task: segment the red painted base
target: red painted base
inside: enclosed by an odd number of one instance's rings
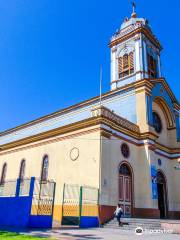
[[[154,209],[138,208],[134,208],[133,215],[133,217],[140,218],[160,218],[160,211],[158,209]]]
[[[160,212],[158,209],[140,208],[134,208],[132,212],[132,217],[137,218],[144,218],[159,219],[160,217]],[[112,206],[102,205],[100,207],[99,205],[99,210],[100,224],[103,224],[110,220],[114,217],[114,212],[116,208],[116,206]],[[171,219],[180,219],[180,211],[169,211],[168,214],[168,218]]]

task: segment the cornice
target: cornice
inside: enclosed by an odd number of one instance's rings
[[[147,146],[149,150],[151,150],[162,156],[171,160],[180,158],[180,152],[180,148],[170,148],[159,143],[155,142],[155,138],[154,134],[150,132],[145,134],[140,134],[140,136],[139,141],[133,141],[118,135],[105,129],[104,128],[101,135],[109,139],[113,136],[114,137],[127,142],[134,145],[138,147],[143,147]],[[175,156],[175,155],[179,155],[179,156]]]
[[[146,94],[151,95],[151,91],[153,87],[157,82],[162,83],[164,87],[167,91],[171,98],[174,103],[175,108],[176,110],[180,110],[180,106],[177,100],[171,90],[165,79],[161,78],[162,79],[145,79],[147,78],[140,80],[126,85],[114,90],[108,92],[102,95],[102,100],[103,100],[107,97],[113,96],[115,94],[135,89],[135,92],[138,93],[145,91]],[[83,107],[87,106],[94,103],[99,99],[99,95],[90,99],[74,105],[56,112],[45,116],[30,122],[26,123],[14,128],[5,131],[0,133],[0,137],[17,131],[25,128],[42,122],[53,118],[80,108]]]
[[[101,105],[95,107],[93,107],[91,113],[93,118],[94,117],[103,117],[109,120],[110,120],[114,123],[132,132],[137,133],[139,134],[140,132],[139,126],[116,114],[114,112],[107,108]]]
[[[61,141],[66,139],[70,139],[79,135],[86,134],[91,133],[89,132],[99,131],[102,136],[109,139],[113,136],[117,138],[122,139],[128,142],[137,146],[143,146],[148,145],[150,149],[154,151],[159,150],[168,154],[172,155],[176,154],[180,154],[180,148],[170,148],[161,144],[156,142],[157,135],[151,132],[140,133],[136,125],[124,119],[118,117],[117,120],[115,113],[111,112],[107,114],[108,109],[101,106],[101,111],[96,112],[99,109],[93,109],[94,113],[92,117],[88,119],[72,124],[49,131],[44,133],[38,134],[36,136],[30,137],[0,146],[0,154],[6,154],[10,151],[11,152],[18,151],[22,150],[19,148],[29,148],[33,144],[37,146],[57,141],[56,139],[61,139]],[[117,134],[118,132],[122,134],[122,137]],[[178,157],[171,157],[176,159]]]
[[[29,127],[42,122],[53,118],[70,112],[80,108],[83,107],[85,107],[89,105],[94,103],[95,101],[99,100],[99,96],[95,96],[97,97],[94,97],[76,104],[71,106],[55,112],[44,116],[34,120],[28,122],[20,125],[16,127],[0,132],[0,137],[16,131],[19,130]],[[133,84],[128,84],[126,85],[121,87],[117,89],[109,91],[109,92],[102,94],[102,100],[103,100],[107,97],[113,96],[115,94],[130,90],[133,86]]]
[[[21,125],[11,129],[9,129],[5,131],[0,133],[0,137],[14,132],[34,125],[53,118],[70,112],[80,108],[83,107],[87,106],[94,103],[95,101],[99,100],[99,96],[97,96],[92,98],[81,102],[77,104],[73,105],[69,107],[55,112],[39,118],[37,119]],[[135,83],[128,84],[119,88],[108,92],[104,94],[102,94],[102,100],[103,100],[107,97],[113,96],[115,94],[120,93],[126,91],[128,91],[133,88],[134,84],[137,84],[137,82]]]
[[[180,148],[170,148],[162,144],[156,142],[155,144],[155,148],[159,150],[161,150],[169,154],[180,154]]]
[[[118,38],[118,35],[117,38],[113,40],[109,43],[109,47],[111,48],[116,45],[122,42],[127,40],[127,39],[131,38],[140,33],[143,33],[157,48],[161,50],[162,48],[159,42],[151,32],[152,31],[150,31],[146,28],[142,26],[143,27],[140,27],[130,32],[123,36]]]
[[[123,133],[138,139],[139,137],[138,126],[114,114],[108,110],[109,114],[107,116],[107,112],[101,113],[95,116],[94,114],[91,118],[90,118],[71,124],[61,127],[45,132],[32,136],[24,138],[23,139],[12,142],[2,145],[0,145],[0,152],[13,148],[39,141],[45,140],[59,135],[68,134],[68,133],[80,130],[97,125],[104,124],[109,126],[118,131],[123,132]]]
[[[40,141],[61,135],[65,134],[82,129],[93,126],[97,124],[97,120],[92,118],[89,119],[81,121],[61,127],[48,131],[32,136],[28,137],[12,142],[2,145],[0,145],[0,151],[2,151],[13,148],[28,144],[35,142]]]

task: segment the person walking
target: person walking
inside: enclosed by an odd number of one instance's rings
[[[122,226],[121,217],[123,213],[123,209],[121,208],[120,204],[118,204],[114,213],[114,214],[117,219],[119,226]]]

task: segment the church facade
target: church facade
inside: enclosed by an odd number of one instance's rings
[[[62,211],[64,184],[75,184],[79,186],[88,186],[98,189],[99,193],[98,208],[98,215],[102,224],[112,217],[116,204],[120,203],[124,212],[124,216],[131,217],[158,218],[180,218],[180,173],[177,166],[180,159],[180,124],[179,115],[180,105],[166,81],[161,74],[160,56],[162,48],[160,43],[153,33],[146,19],[137,17],[134,11],[130,18],[126,18],[117,32],[112,37],[109,44],[111,55],[111,90],[103,95],[100,103],[99,96],[12,129],[0,133],[0,186],[10,179],[35,177],[45,181],[52,178],[56,183],[56,187],[53,214],[53,220],[61,225],[63,215]]]

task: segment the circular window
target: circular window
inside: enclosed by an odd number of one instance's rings
[[[70,154],[70,159],[73,161],[77,160],[77,159],[79,156],[79,149],[74,147],[75,148],[71,149]]]
[[[123,157],[128,158],[130,154],[129,146],[125,143],[124,142],[121,146],[121,152],[123,156]]]
[[[155,129],[156,132],[159,133],[162,131],[162,124],[161,120],[159,116],[156,112],[153,112],[153,125]]]

